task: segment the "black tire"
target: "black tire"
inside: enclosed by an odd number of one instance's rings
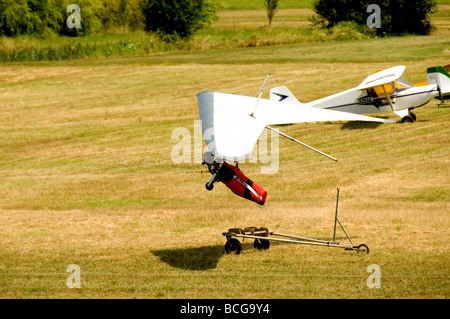
[[[263,249],[266,250],[270,248],[270,242],[269,240],[259,239],[255,239],[254,243],[254,247],[259,250]]]
[[[362,251],[360,252],[364,252],[365,251],[368,255],[369,253],[369,247],[367,245],[363,244],[362,244],[358,246],[357,245],[357,249],[360,249],[360,251],[358,251],[358,252]]]
[[[418,120],[417,119],[417,117],[415,113],[411,112],[409,112],[409,114],[414,121]]]
[[[258,250],[262,249],[262,245],[259,239],[255,239],[254,242],[254,248],[258,249]]]
[[[414,121],[413,117],[409,115],[407,115],[403,117],[401,121],[401,123],[413,123]]]
[[[225,250],[227,254],[233,253],[236,254],[240,254],[242,247],[241,243],[237,239],[233,238],[229,238],[231,239],[228,239],[225,245]]]
[[[206,183],[205,186],[208,191],[210,191],[214,188],[214,184],[213,183],[209,186],[208,187],[208,183]]]

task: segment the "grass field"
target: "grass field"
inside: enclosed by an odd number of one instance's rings
[[[282,131],[340,159],[336,163],[280,138],[279,168],[277,174],[261,174],[262,163],[243,163],[239,166],[251,178],[269,192],[264,208],[235,196],[222,184],[209,193],[204,186],[211,176],[199,163],[174,163],[170,154],[178,141],[171,138],[176,128],[188,129],[194,142],[194,121],[198,119],[196,93],[207,89],[255,96],[267,73],[274,75],[268,86],[287,85],[301,101],[309,101],[355,86],[376,70],[402,64],[407,66],[404,78],[413,83],[425,81],[426,67],[448,64],[450,60],[450,39],[448,35],[448,17],[443,9],[439,29],[431,36],[297,43],[207,50],[171,52],[131,57],[97,58],[63,61],[0,64],[0,172],[0,298],[299,298],[448,298],[450,293],[448,232],[450,224],[449,150],[450,140],[449,108],[437,106],[437,100],[415,111],[419,120],[411,125],[397,123],[380,125],[347,123],[324,123],[283,126]],[[223,232],[233,227],[262,226],[284,233],[324,239],[332,239],[336,188],[340,188],[339,218],[355,244],[369,245],[370,255],[330,248],[275,243],[268,251],[256,251],[249,240],[244,241],[241,255],[225,255]],[[234,15],[246,17],[241,21],[256,19],[262,12],[249,7],[249,11],[223,12],[227,21],[221,28],[232,27]],[[73,263],[81,268],[81,288],[69,289],[66,282],[70,274],[66,270]],[[370,289],[366,283],[370,274],[366,269],[374,263],[381,269],[381,288]],[[338,231],[339,240],[345,241],[344,233]],[[397,119],[393,114],[380,114],[393,119]]]

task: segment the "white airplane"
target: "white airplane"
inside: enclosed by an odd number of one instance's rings
[[[444,68],[440,66],[427,69],[427,82],[419,84],[415,86],[402,79],[401,76],[405,70],[405,66],[396,66],[373,74],[369,76],[356,87],[336,94],[303,104],[297,100],[287,87],[283,86],[272,88],[270,92],[270,100],[277,101],[293,104],[302,107],[312,107],[320,109],[332,110],[357,114],[365,114],[383,112],[393,112],[402,118],[401,122],[415,122],[416,116],[412,111],[413,109],[427,104],[430,100],[439,95],[442,101],[444,95],[450,93],[450,76]]]

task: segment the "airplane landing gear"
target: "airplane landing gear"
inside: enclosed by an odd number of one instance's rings
[[[401,123],[413,123],[414,121],[414,119],[411,115],[407,115],[403,117],[401,121]]]
[[[408,115],[404,116],[401,121],[401,123],[411,123],[415,122],[417,118],[416,114],[410,111]]]

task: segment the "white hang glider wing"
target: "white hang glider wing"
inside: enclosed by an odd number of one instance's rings
[[[202,130],[205,141],[211,153],[226,160],[239,161],[250,157],[254,146],[264,128],[271,125],[326,121],[356,121],[393,122],[389,120],[330,110],[321,109],[292,103],[285,103],[266,99],[209,91],[204,91],[197,94],[200,118],[202,122]]]
[[[198,93],[198,101],[203,137],[211,153],[226,160],[237,161],[249,158],[255,144],[266,125],[267,124],[257,119],[242,111],[238,105],[231,103],[226,99],[217,98],[214,92],[206,91]]]

